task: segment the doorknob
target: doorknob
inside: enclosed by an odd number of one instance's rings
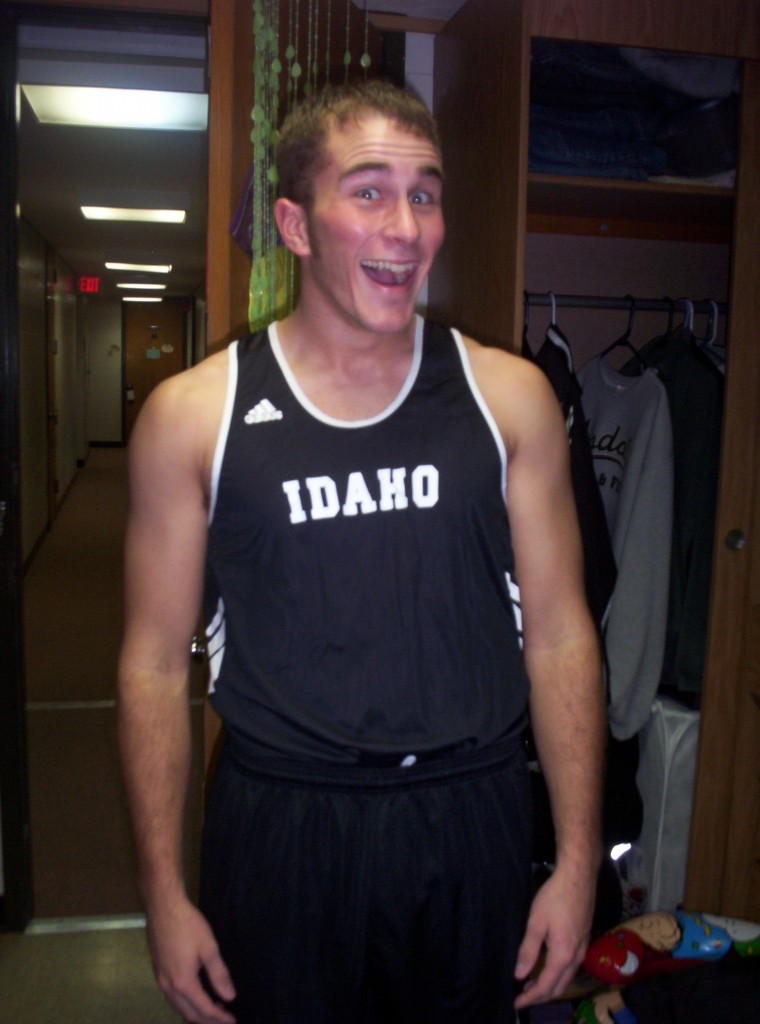
[[[740,529],[731,529],[726,535],[725,540],[725,544],[728,549],[733,551],[737,551],[744,547],[746,540],[745,534]]]

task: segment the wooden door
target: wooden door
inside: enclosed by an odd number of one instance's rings
[[[713,570],[711,609],[687,880],[685,898],[693,907],[760,920],[760,618],[760,347],[757,343],[760,269],[760,188],[760,60],[745,62],[739,144],[740,155],[735,202],[725,416],[721,455],[721,473]]]
[[[184,361],[184,300],[166,300],[160,303],[124,303],[124,351],[125,355],[124,376],[124,438],[128,439],[137,416],[145,400],[156,385],[166,378],[182,371]]]

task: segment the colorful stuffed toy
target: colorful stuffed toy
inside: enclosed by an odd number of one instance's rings
[[[614,987],[600,990],[581,1002],[571,1019],[575,1024],[647,1024],[650,1019],[658,1024],[666,1024],[666,1020],[681,1020],[677,1015],[665,1019],[661,1005],[656,1017],[641,1018],[641,1009],[636,1016],[630,1006],[646,1006],[648,997],[658,1000],[653,981],[647,993],[647,982],[674,972],[684,972],[684,983],[690,971],[703,969],[687,987],[688,991],[702,990],[700,1009],[710,1002],[713,984],[723,987],[729,974],[737,976],[742,987],[736,990],[741,997],[757,1003],[758,1015],[753,1020],[760,1021],[760,997],[754,1000],[755,986],[760,984],[760,958],[745,967],[739,961],[760,956],[760,924],[711,914],[680,911],[672,912],[652,912],[630,919],[591,942],[584,961],[584,968],[591,977]],[[659,987],[672,989],[676,987],[663,977]],[[723,970],[704,971],[707,966],[715,967],[720,964]],[[667,995],[668,1005],[673,1005],[672,992]]]

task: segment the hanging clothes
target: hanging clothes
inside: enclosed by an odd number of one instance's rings
[[[724,378],[713,357],[701,347],[688,327],[683,326],[654,339],[642,348],[639,354],[646,364],[656,368],[668,395],[673,435],[674,469],[673,528],[667,637],[661,685],[680,699],[697,701],[702,689],[710,594],[723,411]],[[641,370],[630,361],[622,372],[636,374]]]
[[[670,568],[673,474],[672,430],[666,390],[654,370],[648,369],[639,377],[630,377],[613,370],[599,356],[585,364],[578,372],[597,480],[606,515],[617,571],[617,579],[604,624],[609,676],[609,720],[612,733],[617,739],[627,739],[638,733],[649,718],[661,675],[665,646]]]
[[[570,449],[571,478],[578,516],[583,550],[586,593],[591,614],[600,631],[617,575],[611,540],[600,492],[596,480],[584,409],[581,400],[581,389],[573,367],[572,355],[567,339],[555,323],[548,327],[543,344],[534,355],[526,337],[523,342],[523,354],[541,368],[553,387],[565,417]]]
[[[534,355],[526,336],[523,340],[523,355],[541,368],[552,386],[564,414],[570,447],[570,469],[583,550],[585,584],[589,608],[599,631],[603,647],[603,622],[614,589],[617,573],[604,507],[597,483],[579,382],[574,370],[571,350],[565,335],[553,322],[548,328],[542,345]],[[642,831],[643,805],[636,781],[639,760],[638,740],[635,736],[623,742],[609,734],[603,796],[602,830],[605,847],[635,840]],[[534,859],[550,861],[554,858],[554,834],[548,794],[542,780],[534,772]]]

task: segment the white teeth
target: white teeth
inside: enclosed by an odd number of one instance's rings
[[[382,270],[386,270],[398,274],[410,273],[414,269],[415,263],[398,263],[387,261],[365,260],[361,264],[369,269]]]

